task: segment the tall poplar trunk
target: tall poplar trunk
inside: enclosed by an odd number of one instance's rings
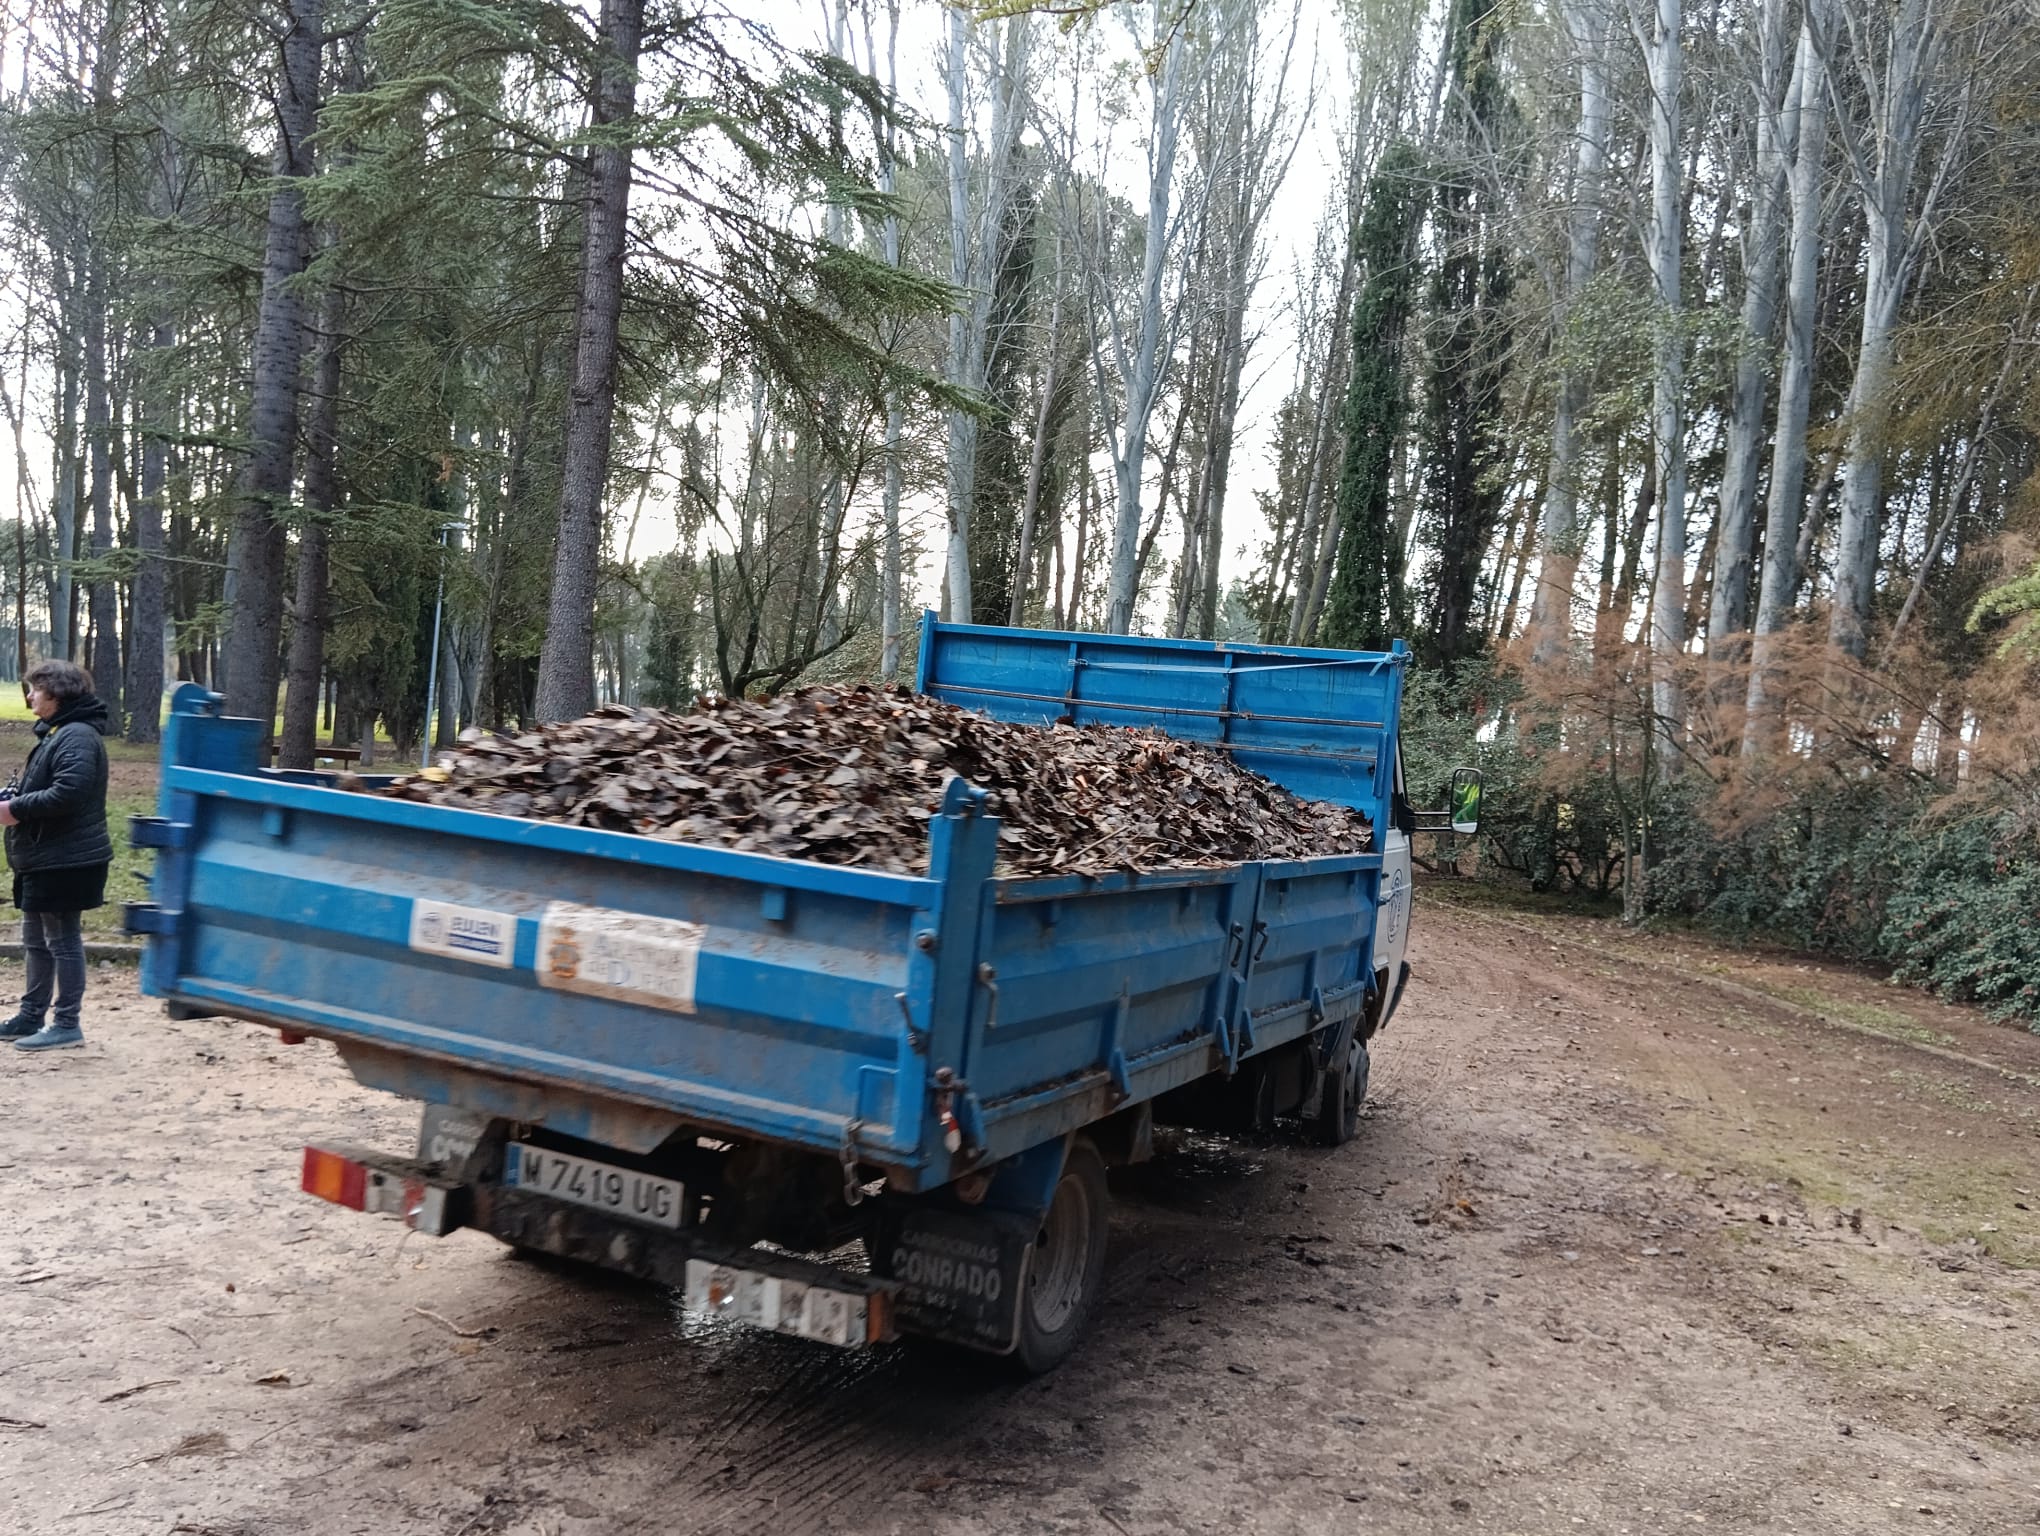
[[[1900,0],[1891,8],[1881,73],[1859,56],[1871,108],[1867,144],[1845,118],[1840,119],[1865,222],[1866,239],[1861,333],[1856,368],[1848,398],[1834,597],[1830,610],[1830,643],[1860,660],[1866,652],[1880,537],[1890,388],[1895,358],[1895,331],[1910,281],[1935,219],[1935,204],[1964,141],[1973,76],[1950,87],[1957,98],[1951,123],[1944,132],[1941,164],[1918,210],[1913,207],[1914,181],[1929,95],[1943,52],[1947,20],[1940,0]],[[1867,25],[1849,29],[1859,48],[1870,32]]]
[[[1224,549],[1224,516],[1245,349],[1243,330],[1246,299],[1242,295],[1234,304],[1228,317],[1212,436],[1203,479],[1202,548],[1197,636],[1204,639],[1217,639],[1220,601],[1220,570]]]
[[[90,504],[95,572],[89,592],[93,644],[89,662],[98,695],[107,708],[114,733],[125,731],[123,691],[119,585],[106,565],[114,547],[113,499],[115,472],[113,459],[111,385],[106,313],[109,301],[104,250],[96,242],[86,258],[86,425],[91,472]],[[118,45],[125,27],[125,6],[116,0],[105,8],[93,51],[92,92],[97,144],[111,130]],[[88,216],[96,216],[110,157],[102,147],[94,151],[86,202]]]
[[[1147,217],[1137,332],[1130,353],[1116,325],[1114,337],[1124,389],[1124,414],[1113,433],[1116,493],[1107,594],[1106,631],[1115,634],[1130,633],[1138,597],[1141,496],[1147,429],[1162,391],[1165,357],[1161,345],[1164,323],[1163,282],[1172,211],[1172,187],[1177,153],[1184,30],[1166,0],[1153,0],[1153,32],[1164,53],[1152,87],[1152,100]],[[1104,283],[1104,271],[1096,270],[1093,280]]]
[[[577,335],[563,457],[561,495],[548,614],[537,679],[533,713],[540,723],[571,719],[591,711],[597,702],[594,672],[594,618],[614,411],[632,152],[627,144],[609,143],[591,151],[577,310]],[[632,118],[645,0],[602,0],[592,118],[595,130],[613,129]]]
[[[77,505],[80,470],[78,451],[78,410],[82,366],[74,349],[83,328],[78,313],[82,296],[82,279],[74,268],[63,300],[67,316],[60,327],[59,410],[54,444],[55,482],[52,509],[54,523],[56,565],[50,597],[50,657],[70,659],[75,649],[72,619],[74,610],[72,565],[76,555]]]
[[[996,24],[991,31],[992,113],[985,153],[986,185],[973,240],[965,114],[970,20],[962,6],[951,8],[947,62],[949,223],[952,285],[968,298],[968,308],[951,311],[946,369],[950,383],[977,394],[985,388],[990,321],[1004,232],[1008,223],[1013,159],[1025,113],[1020,99],[1026,74],[1032,22],[1027,15],[1008,18],[1002,43]],[[977,418],[967,411],[950,410],[948,426],[947,493],[948,497],[947,612],[952,619],[967,622],[973,617],[970,510],[975,501],[979,430]]]
[[[1032,584],[1032,568],[1052,409],[1059,372],[1062,301],[1061,276],[1058,272],[1048,328],[1047,362],[1041,382],[1041,394],[1026,476],[1019,543],[1008,620],[1016,628],[1024,623],[1026,599]]]
[[[951,382],[969,388],[969,316],[960,303],[970,283],[969,186],[965,101],[968,69],[968,39],[971,22],[964,6],[950,7],[946,81],[948,100],[947,148],[951,285],[958,295],[948,321],[948,371]],[[954,622],[968,622],[972,612],[969,517],[974,490],[976,451],[976,420],[970,413],[953,407],[948,414],[945,617]]]
[[[1649,254],[1657,300],[1657,330],[1652,417],[1660,512],[1656,571],[1651,604],[1650,649],[1653,655],[1653,708],[1664,743],[1659,771],[1673,771],[1680,700],[1675,668],[1684,647],[1684,600],[1687,468],[1684,441],[1683,406],[1681,129],[1680,96],[1683,75],[1682,0],[1658,0],[1650,48],[1652,197]]]
[[[889,387],[886,394],[885,463],[881,589],[881,680],[891,683],[899,673],[903,622],[903,555],[901,521],[903,482],[901,461],[904,417],[897,390]],[[890,113],[897,110],[897,49],[900,10],[898,0],[888,0],[887,99],[888,115],[874,126],[879,151],[880,190],[890,199],[896,188],[896,144],[894,123]],[[897,213],[888,210],[881,227],[883,255],[887,265],[897,268],[901,260],[901,225]],[[867,60],[875,69],[875,53],[871,40],[869,8],[865,11]]]
[[[306,264],[303,188],[313,169],[311,138],[316,130],[324,0],[290,0],[275,98],[279,140],[274,187],[269,204],[261,299],[253,348],[253,396],[250,421],[251,455],[237,491],[228,558],[230,614],[221,662],[228,711],[261,720],[266,743],[275,715],[283,616],[285,527],[276,514],[288,503],[292,485],[304,327],[295,281]]]
[[[1785,53],[1788,37],[1786,0],[1765,0],[1759,39],[1755,144],[1739,346],[1718,503],[1718,525],[1707,631],[1711,655],[1724,656],[1733,637],[1749,629],[1755,500],[1764,433],[1767,377],[1775,344],[1782,225],[1790,147],[1785,141],[1781,125],[1795,110],[1805,79],[1796,71],[1786,84]]]
[[[1331,579],[1331,549],[1339,527],[1336,516],[1326,516],[1326,487],[1334,480],[1333,465],[1343,457],[1344,445],[1339,433],[1347,391],[1352,351],[1347,341],[1353,297],[1360,266],[1360,212],[1366,192],[1357,146],[1353,148],[1348,180],[1348,234],[1332,316],[1324,382],[1316,406],[1303,503],[1291,550],[1291,578],[1283,583],[1291,598],[1286,638],[1291,645],[1300,644],[1314,631]]]
[[[1818,309],[1818,272],[1821,249],[1821,174],[1826,152],[1828,93],[1825,59],[1815,33],[1826,24],[1827,0],[1807,0],[1795,68],[1800,87],[1796,107],[1783,124],[1783,136],[1793,149],[1787,185],[1791,221],[1784,305],[1784,343],[1768,490],[1761,576],[1747,690],[1743,745],[1744,757],[1753,757],[1768,737],[1776,638],[1791,620],[1799,577],[1798,557]]]
[[[22,348],[19,382],[11,394],[4,379],[0,377],[0,403],[4,405],[14,444],[15,578],[15,669],[17,682],[24,680],[30,665],[27,631],[27,599],[29,580],[27,549],[28,504],[27,495],[31,477],[26,447],[25,414],[30,349]]]
[[[1568,366],[1559,380],[1554,413],[1550,464],[1539,537],[1540,559],[1529,624],[1532,664],[1546,668],[1565,656],[1571,641],[1572,599],[1580,552],[1577,421],[1587,402],[1591,370],[1582,366]],[[1580,109],[1569,226],[1565,294],[1558,324],[1562,330],[1594,275],[1601,212],[1600,201],[1609,147],[1611,114],[1607,50],[1609,19],[1598,3],[1573,3],[1565,7],[1566,28],[1579,54]]]

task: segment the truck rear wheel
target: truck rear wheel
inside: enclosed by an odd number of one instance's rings
[[[1344,1059],[1329,1072],[1323,1087],[1315,1128],[1318,1141],[1334,1148],[1346,1144],[1357,1134],[1359,1116],[1365,1101],[1370,1072],[1370,1059],[1366,1044],[1356,1032],[1347,1044]]]
[[[1032,1376],[1051,1370],[1068,1356],[1086,1324],[1102,1286],[1108,1229],[1108,1192],[1102,1158],[1086,1139],[1072,1142],[1060,1180],[1027,1259],[1020,1302],[1018,1340],[1009,1363],[1021,1374]]]

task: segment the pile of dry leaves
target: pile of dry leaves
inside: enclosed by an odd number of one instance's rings
[[[381,792],[405,799],[842,865],[923,874],[928,860],[927,822],[952,775],[991,792],[993,812],[1003,820],[999,874],[1041,875],[1209,865],[1364,851],[1372,845],[1366,817],[1340,805],[1306,801],[1231,762],[1224,753],[1145,730],[1010,725],[902,690],[819,687],[760,703],[719,701],[689,715],[617,707],[510,737],[470,732],[435,768],[395,782]]]

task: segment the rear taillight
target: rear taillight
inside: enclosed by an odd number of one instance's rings
[[[359,1211],[365,1209],[369,1171],[361,1164],[336,1153],[308,1145],[304,1150],[301,1185],[304,1191],[327,1201]]]
[[[332,1203],[364,1213],[395,1215],[418,1232],[440,1236],[461,1224],[458,1212],[449,1201],[449,1186],[429,1181],[412,1167],[387,1166],[402,1160],[366,1158],[315,1146],[305,1147],[300,1185],[305,1192]]]

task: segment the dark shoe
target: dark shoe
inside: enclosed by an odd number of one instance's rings
[[[42,1027],[40,1022],[26,1019],[18,1014],[0,1024],[0,1040],[17,1040],[36,1034]]]
[[[84,1041],[81,1029],[75,1025],[66,1026],[53,1023],[26,1037],[16,1040],[14,1049],[25,1051],[44,1051],[83,1046]]]

